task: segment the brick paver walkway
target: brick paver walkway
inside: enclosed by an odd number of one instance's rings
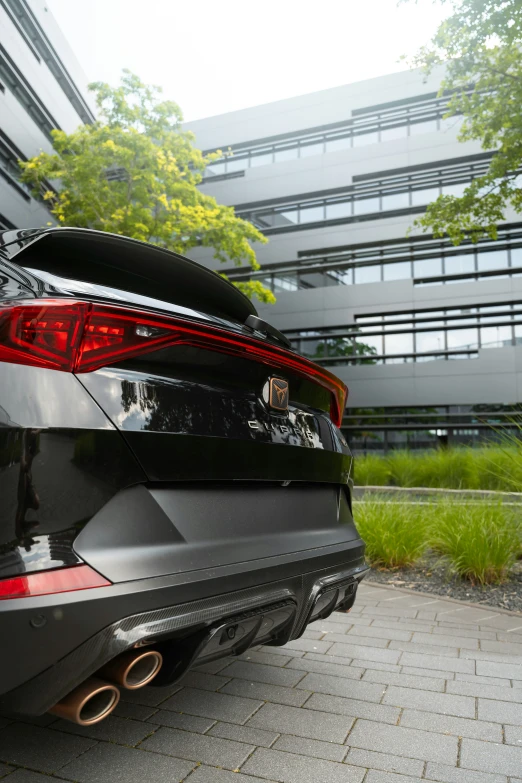
[[[82,783],[252,783],[266,781],[297,783],[411,783],[421,780],[443,783],[522,783],[522,616],[500,613],[487,607],[472,607],[427,595],[369,585],[362,587],[354,610],[313,624],[302,638],[282,648],[264,648],[247,653],[239,659],[219,661],[190,673],[180,685],[167,689],[147,688],[124,696],[114,716],[87,730],[48,716],[33,722],[15,722],[0,718],[0,778],[11,783],[49,783],[49,778]]]

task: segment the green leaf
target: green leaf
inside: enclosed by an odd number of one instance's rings
[[[443,196],[429,206],[425,214],[415,221],[414,225],[437,236],[448,235],[456,246],[466,238],[475,242],[485,236],[496,238],[497,225],[505,220],[506,209],[510,207],[519,212],[522,207],[522,192],[515,175],[522,163],[522,0],[449,0],[453,12],[439,27],[430,44],[419,51],[413,62],[429,73],[436,65],[445,64],[445,75],[438,95],[450,95],[447,117],[463,115],[463,122],[458,141],[479,141],[483,149],[494,153],[488,171],[473,181],[460,198]]]
[[[216,158],[216,152],[206,156],[194,146],[194,135],[182,129],[182,112],[176,103],[160,99],[160,88],[144,84],[137,76],[125,70],[118,88],[99,82],[89,85],[95,93],[100,119],[93,124],[81,126],[71,134],[56,130],[52,132],[54,155],[44,152],[21,164],[23,179],[38,192],[47,180],[59,182],[58,192],[48,191],[45,197],[60,225],[89,228],[127,236],[158,245],[172,251],[185,254],[193,247],[211,247],[217,260],[237,265],[248,264],[254,270],[260,269],[252,244],[268,241],[252,224],[236,215],[233,207],[221,205],[213,198],[197,189],[207,165]],[[237,284],[247,295],[265,302],[275,302],[274,295],[259,282]]]

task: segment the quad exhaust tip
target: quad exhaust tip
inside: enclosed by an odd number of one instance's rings
[[[82,726],[89,726],[99,722],[108,716],[118,704],[120,697],[120,692],[116,686],[93,677],[91,677],[71,692],[48,711],[52,714]]]
[[[150,683],[159,672],[163,662],[162,654],[155,650],[132,649],[122,654],[107,663],[99,672],[103,678],[125,689],[134,690],[145,686]]]

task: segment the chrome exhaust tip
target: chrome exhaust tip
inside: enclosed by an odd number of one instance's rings
[[[92,677],[87,680],[72,691],[48,711],[52,714],[82,726],[87,726],[97,723],[105,718],[114,710],[120,699],[119,689],[114,685]]]
[[[150,683],[159,672],[163,662],[163,657],[158,651],[154,650],[143,651],[138,649],[133,649],[122,654],[110,661],[98,672],[100,676],[128,690],[138,689]]]

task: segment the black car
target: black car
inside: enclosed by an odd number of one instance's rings
[[[122,688],[172,684],[194,665],[228,655],[238,655],[254,644],[281,645],[300,636],[308,623],[353,604],[359,582],[365,574],[364,547],[351,517],[351,453],[339,429],[348,390],[332,373],[292,351],[286,337],[258,317],[252,303],[218,274],[174,253],[124,237],[82,229],[52,228],[2,232],[0,240],[0,704],[3,713],[38,715],[50,711],[85,725],[102,719],[115,707]]]

